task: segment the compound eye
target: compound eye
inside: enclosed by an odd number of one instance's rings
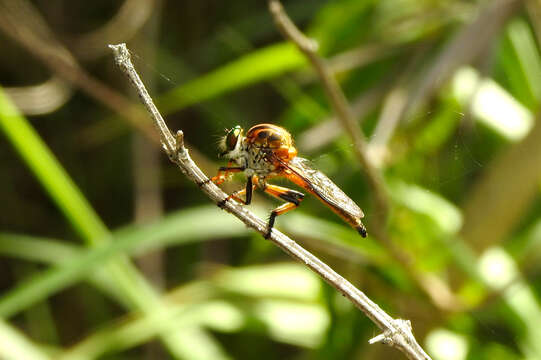
[[[242,128],[239,126],[235,127],[229,131],[226,137],[226,142],[227,150],[230,151],[234,150],[237,144],[239,138],[242,133]]]

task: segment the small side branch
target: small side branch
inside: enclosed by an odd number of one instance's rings
[[[384,333],[372,339],[370,343],[383,342],[402,351],[409,359],[418,360],[430,358],[417,343],[413,335],[409,321],[392,318],[362,292],[320,260],[281,232],[273,229],[269,239],[297,261],[303,263],[346,297],[381,329]],[[132,64],[129,52],[125,44],[109,45],[113,51],[116,62],[132,83],[160,133],[162,147],[169,157],[189,179],[199,186],[204,193],[217,204],[222,204],[223,209],[231,213],[249,227],[254,229],[262,235],[266,235],[266,222],[256,216],[234,201],[224,201],[228,196],[210,180],[192,160],[184,146],[183,135],[182,131],[178,131],[174,138],[153,102]]]

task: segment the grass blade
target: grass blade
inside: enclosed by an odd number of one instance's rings
[[[305,64],[305,59],[293,45],[288,43],[280,43],[254,51],[207,74],[199,77],[185,84],[179,86],[159,97],[157,102],[161,112],[165,115],[238,88],[267,79],[272,78],[287,71],[295,69]]]
[[[50,360],[49,356],[40,351],[38,347],[33,344],[17,330],[13,328],[4,321],[0,319],[0,358],[6,360]]]
[[[146,250],[172,242],[179,244],[183,244],[214,239],[219,237],[236,236],[244,234],[248,231],[241,223],[224,213],[218,213],[213,205],[200,208],[183,211],[150,225],[144,226],[133,226],[115,232],[113,236],[114,240],[96,248],[84,251],[78,256],[73,256],[59,265],[49,269],[33,277],[16,288],[5,294],[0,301],[0,316],[7,317],[12,316],[34,303],[45,299],[55,293],[79,281],[119,254],[129,252]],[[204,231],[200,231],[202,227],[196,224],[204,224]],[[213,221],[209,222],[208,218],[212,217]]]
[[[0,87],[0,127],[12,143],[14,147],[54,201],[82,238],[92,244],[96,243],[107,236],[108,231],[79,190],[40,137],[15,107]]]
[[[0,88],[0,129],[4,131],[7,137],[54,201],[87,244],[94,246],[106,244],[111,236],[108,230],[54,156],[29,123],[20,113]],[[124,303],[133,309],[138,309],[150,313],[160,307],[159,296],[147,281],[125,257],[118,257],[104,266],[122,294]],[[25,283],[11,292],[2,299],[2,308],[7,313],[16,310],[22,310],[26,306],[45,299],[52,289],[59,289],[69,285],[80,279],[71,272],[60,272],[56,269],[52,269],[37,276],[43,280],[35,278]],[[184,347],[178,342],[171,341],[171,333],[162,335],[162,340],[175,358],[182,358],[185,351]],[[78,269],[100,261],[102,248],[85,259],[86,263],[78,264],[69,263]],[[25,301],[18,305],[13,300],[19,298]]]

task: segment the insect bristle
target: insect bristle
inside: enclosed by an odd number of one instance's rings
[[[221,136],[217,141],[217,146],[219,151],[222,152],[226,151],[227,147],[226,142],[227,135],[223,135],[225,136]]]
[[[223,151],[224,150],[226,134],[225,136],[224,133],[220,132],[221,133],[216,133],[212,134],[213,141],[213,145],[221,151]],[[227,134],[227,130],[225,130],[225,133]]]

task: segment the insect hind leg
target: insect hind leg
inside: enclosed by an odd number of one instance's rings
[[[267,239],[269,238],[277,216],[281,215],[298,207],[303,199],[304,198],[304,194],[300,192],[283,187],[272,185],[266,184],[264,190],[267,193],[274,197],[287,201],[287,203],[281,205],[272,211],[271,211],[268,222],[266,234],[263,236]]]

